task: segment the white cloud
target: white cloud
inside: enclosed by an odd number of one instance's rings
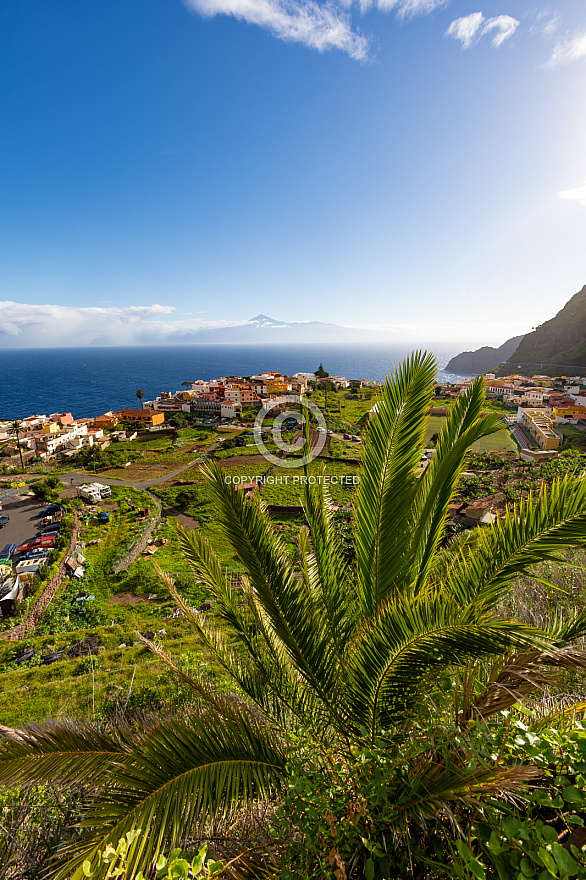
[[[497,48],[507,39],[511,37],[515,32],[520,23],[518,20],[508,15],[499,15],[488,20],[482,31],[482,35],[486,34],[494,30],[498,31],[492,39],[492,45]]]
[[[577,201],[580,205],[586,206],[586,183],[583,186],[558,192],[558,197],[565,200]]]
[[[426,15],[446,5],[451,0],[377,0],[377,6],[380,11],[388,12],[394,10],[399,18],[408,18],[420,15]],[[361,3],[361,8],[365,5]]]
[[[572,35],[557,43],[550,59],[545,66],[550,69],[586,58],[586,32]]]
[[[213,322],[196,319],[173,321],[156,320],[173,313],[174,307],[158,305],[121,308],[113,307],[74,307],[51,304],[32,304],[0,301],[0,346],[18,348],[37,347],[86,346],[94,344],[114,345],[153,344],[171,342],[205,328],[229,326],[244,322],[224,321]]]
[[[321,5],[313,0],[184,0],[187,7],[205,17],[213,17],[221,14],[230,16],[267,29],[277,37],[289,42],[300,42],[321,52],[333,48],[345,51],[351,57],[362,61],[368,56],[368,39],[352,30],[350,15],[331,3]]]
[[[452,0],[326,0],[322,2],[315,0],[182,0],[186,7],[204,17],[227,15],[268,30],[275,36],[285,41],[301,43],[320,52],[332,49],[339,49],[346,52],[350,57],[360,60],[367,59],[369,52],[369,39],[354,29],[350,12],[354,5],[364,14],[373,7],[382,12],[395,12],[397,18],[406,19],[428,14],[447,5]]]
[[[560,22],[560,15],[557,13],[553,13],[546,9],[543,9],[535,14],[535,22],[530,28],[530,33],[533,35],[538,34],[548,38],[553,36]]]
[[[478,33],[484,21],[484,16],[482,12],[476,12],[452,21],[445,34],[453,37],[461,42],[463,48],[468,48],[475,42]]]
[[[446,32],[446,36],[451,36],[460,41],[464,49],[469,48],[483,36],[496,30],[492,40],[493,47],[498,48],[503,42],[514,34],[520,22],[511,16],[507,15],[499,15],[486,20],[482,12],[476,12],[457,19],[452,22]]]

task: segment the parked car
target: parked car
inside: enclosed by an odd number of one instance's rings
[[[109,522],[110,518],[110,514],[106,511],[102,511],[99,513],[99,517],[100,521],[105,522]]]
[[[1,515],[0,518],[0,528],[4,527],[6,525],[10,522],[10,517],[6,515]]]
[[[5,560],[10,560],[16,551],[16,544],[12,543],[8,543],[0,552],[0,561]]]
[[[361,438],[357,435],[352,435],[351,439],[353,443],[354,442],[361,442]]]
[[[56,536],[60,534],[60,526],[56,528],[48,526],[41,529],[36,532],[35,537],[38,537],[46,535],[50,535],[54,534]]]
[[[21,559],[33,559],[37,557],[46,555],[48,549],[43,547],[39,547],[29,551],[23,554],[21,552]]]
[[[63,506],[59,504],[55,503],[47,507],[40,511],[39,516],[46,516],[51,515],[59,511],[63,512]]]
[[[348,433],[344,433],[343,436],[344,439],[347,440],[351,440],[352,438],[352,436]]]
[[[40,547],[46,548],[50,547],[54,547],[56,539],[55,535],[49,535],[45,536],[41,536],[25,543],[21,545],[20,550],[21,554]]]

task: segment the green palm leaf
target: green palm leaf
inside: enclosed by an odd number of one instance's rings
[[[412,504],[417,488],[415,473],[425,432],[436,373],[436,365],[432,356],[416,353],[394,372],[393,377],[386,380],[379,398],[372,411],[363,457],[363,466],[354,504],[356,557],[358,573],[357,595],[363,614],[373,614],[381,601],[395,588],[403,585],[405,570],[405,553],[411,542],[412,526]]]
[[[492,620],[485,613],[482,602],[465,606],[445,592],[438,590],[433,594],[419,595],[414,599],[410,592],[397,593],[382,606],[374,619],[369,620],[356,634],[347,657],[349,717],[354,718],[355,730],[366,727],[372,741],[383,728],[403,726],[420,700],[424,689],[433,689],[432,676],[436,678],[442,671],[465,664],[472,658],[501,654],[513,648],[541,645],[543,633],[512,621]]]
[[[110,734],[92,725],[66,721],[51,721],[43,725],[33,724],[17,731],[11,731],[9,738],[0,739],[0,783],[8,786],[25,784],[29,781],[36,785],[39,779],[45,782],[57,782],[73,786],[83,784],[93,785],[101,783],[104,767],[114,762],[121,765],[130,761],[129,754],[131,740],[127,731],[119,729]]]
[[[530,574],[533,567],[544,561],[564,562],[559,553],[567,547],[586,547],[586,475],[575,479],[567,475],[564,479],[554,481],[549,491],[543,487],[536,502],[531,496],[508,511],[502,522],[497,520],[492,527],[480,531],[473,548],[462,546],[456,555],[446,579],[446,587],[466,603],[481,589],[488,607],[493,607],[505,591],[517,577]]]
[[[417,588],[424,583],[435,560],[439,544],[443,537],[449,511],[465,461],[465,455],[474,442],[501,429],[504,421],[497,415],[482,415],[482,406],[484,402],[484,386],[481,376],[459,397],[449,415],[438,439],[435,454],[420,480],[413,504],[413,530],[410,550],[406,556],[411,569],[411,578]]]
[[[298,672],[335,714],[334,696],[337,683],[337,673],[335,649],[321,609],[313,600],[311,592],[297,575],[287,552],[280,539],[276,536],[270,519],[262,502],[248,500],[225,483],[220,469],[207,468],[206,475],[218,506],[218,517],[228,539],[246,570],[264,616],[266,627],[270,626],[279,642]]]
[[[60,866],[55,869],[54,877],[70,880],[82,878],[82,864],[87,859],[95,866],[98,854],[108,843],[114,845],[129,830],[140,828],[144,832],[131,853],[128,866],[132,873],[149,870],[160,851],[170,851],[200,823],[210,816],[230,813],[242,804],[272,796],[281,786],[285,770],[285,754],[281,743],[262,721],[255,719],[244,709],[235,703],[229,714],[222,717],[213,712],[165,722],[143,734],[135,734],[132,744],[128,743],[122,762],[118,755],[102,761],[101,778],[103,793],[90,806],[81,824],[82,833],[60,855]],[[35,779],[40,780],[51,768],[38,769]],[[69,743],[68,732],[62,732],[66,748]],[[55,731],[53,740],[58,741],[60,735]],[[85,732],[90,745],[94,739]]]
[[[333,525],[331,500],[322,483],[307,483],[303,492],[302,502],[309,529],[312,550],[301,540],[300,549],[303,554],[305,580],[311,590],[317,612],[323,616],[324,626],[328,629],[330,637],[340,663],[354,622],[354,611],[348,600],[348,572]]]

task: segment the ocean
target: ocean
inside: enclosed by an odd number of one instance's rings
[[[74,418],[94,417],[108,410],[141,407],[135,392],[141,388],[146,401],[163,392],[181,390],[181,382],[233,375],[247,375],[274,370],[290,375],[296,372],[313,372],[321,363],[330,374],[362,379],[381,380],[409,353],[410,349],[384,345],[313,343],[294,345],[240,345],[202,344],[188,345],[5,350],[0,352],[0,419],[17,419],[36,414],[50,414],[54,412],[72,412]],[[428,348],[434,353],[441,369],[462,347],[434,345]],[[460,377],[438,370],[439,381],[453,381]]]

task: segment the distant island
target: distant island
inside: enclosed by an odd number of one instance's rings
[[[298,322],[289,322],[278,320],[260,313],[245,323],[219,328],[209,328],[174,334],[172,341],[178,343],[273,344],[277,343],[298,344],[319,342],[330,343],[365,342],[376,341],[392,341],[391,335],[385,331],[365,330],[318,321]],[[97,341],[101,346],[104,341]]]
[[[527,334],[509,339],[500,348],[483,347],[475,351],[461,353],[450,360],[445,369],[449,371],[476,373],[492,371],[502,375],[510,372],[513,367],[528,376],[545,371],[551,376],[582,374],[586,371],[586,285],[575,294],[555,316]]]

